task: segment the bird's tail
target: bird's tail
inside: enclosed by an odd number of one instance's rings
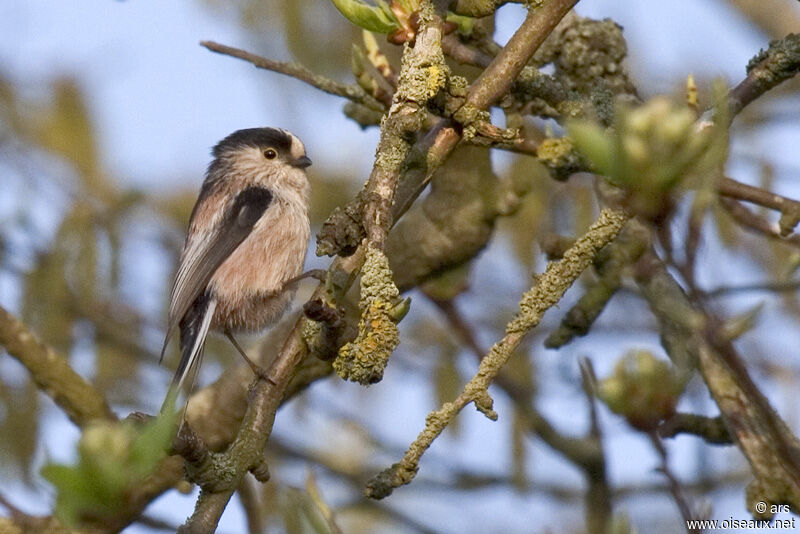
[[[189,390],[192,387],[202,360],[204,344],[216,306],[216,300],[205,295],[201,295],[193,304],[186,314],[180,325],[180,337],[181,359],[172,380],[165,400],[161,409],[162,413],[174,411],[176,400],[186,384],[186,379],[191,375],[188,385]]]

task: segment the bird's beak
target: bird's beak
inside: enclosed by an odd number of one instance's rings
[[[300,168],[305,168],[311,165],[312,161],[308,157],[304,155],[304,156],[297,158],[292,161],[292,166]]]

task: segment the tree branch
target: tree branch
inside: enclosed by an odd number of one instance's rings
[[[766,92],[800,72],[800,34],[793,33],[780,40],[772,41],[767,49],[762,51],[751,60],[747,66],[748,76],[729,93],[729,104],[732,115],[736,115],[746,106]]]
[[[778,211],[782,216],[779,225],[779,231],[782,238],[791,234],[794,228],[800,220],[800,202],[758,187],[751,186],[723,176],[717,183],[717,189],[720,194],[732,199],[745,201]]]
[[[381,251],[392,224],[391,207],[393,203],[403,164],[411,149],[411,137],[422,128],[427,102],[443,90],[448,82],[449,70],[445,62],[441,46],[442,34],[442,20],[434,13],[433,6],[428,2],[424,2],[419,10],[421,27],[413,47],[406,48],[403,55],[398,87],[394,94],[392,105],[381,126],[381,134],[373,168],[364,190],[364,207],[362,219],[367,239],[372,247]]]
[[[397,179],[396,198],[391,206],[391,218],[381,211],[385,208],[384,194],[378,196],[382,206],[370,208],[370,216],[380,215],[382,225],[387,219],[393,221],[401,216],[427,185],[436,169],[445,161],[462,137],[462,125],[473,124],[481,120],[481,113],[486,111],[491,104],[502,95],[499,91],[509,89],[518,74],[539,46],[577,0],[549,0],[543,7],[530,11],[525,20],[504,49],[492,61],[485,71],[470,85],[465,102],[454,114],[452,119],[440,119],[431,129],[426,136],[407,152],[401,143],[400,148],[409,157],[404,161],[376,162],[373,174],[382,166],[380,184],[390,184],[396,177],[389,171],[393,168],[402,173]],[[317,255],[347,254],[356,248],[366,234],[365,227],[372,224],[374,238],[380,241],[384,231],[376,229],[375,222],[358,220],[369,200],[363,192],[343,209],[334,210],[318,235]],[[520,140],[503,147],[516,151],[533,151],[539,143],[529,140]],[[508,77],[507,83],[502,83],[502,76]]]
[[[698,436],[706,442],[712,444],[729,445],[733,443],[732,437],[721,416],[713,417],[709,417],[687,413],[677,413],[661,424],[658,429],[658,435],[663,438],[668,437],[673,437],[682,433],[690,434]]]
[[[733,219],[736,222],[744,228],[776,240],[796,247],[800,247],[800,235],[795,234],[783,236],[781,231],[780,224],[773,223],[748,209],[739,202],[728,198],[720,198],[720,204]]]
[[[465,105],[480,110],[487,109],[509,91],[517,77],[534,53],[578,0],[550,0],[537,8],[530,8],[527,17],[502,50],[474,82],[470,88]]]
[[[116,417],[102,394],[73,370],[65,358],[57,354],[55,350],[37,339],[34,334],[25,325],[6,310],[0,306],[0,343],[7,351],[27,368],[38,388],[52,398],[55,402],[77,426],[82,427],[94,419],[116,420]]]
[[[693,534],[701,532],[698,528],[689,528],[688,522],[693,519],[699,519],[688,501],[685,497],[679,481],[669,467],[668,456],[666,448],[657,433],[653,432],[648,432],[648,436],[652,444],[658,453],[661,463],[659,470],[667,479],[669,491],[679,510],[689,533]]]

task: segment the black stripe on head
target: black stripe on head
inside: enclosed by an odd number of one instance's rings
[[[212,152],[213,156],[217,158],[245,147],[251,147],[264,149],[270,147],[274,148],[281,154],[289,154],[292,142],[292,137],[284,131],[273,128],[251,128],[236,131],[226,137],[215,146]]]

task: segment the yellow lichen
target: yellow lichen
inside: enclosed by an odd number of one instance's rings
[[[550,138],[543,140],[537,149],[536,155],[540,162],[549,168],[552,174],[555,179],[564,180],[568,178],[572,173],[580,169],[582,161],[571,140],[565,136],[561,138]]]
[[[397,326],[394,320],[398,303],[399,292],[394,283],[392,273],[385,254],[377,248],[369,247],[362,272],[361,285],[361,295],[359,305],[362,314],[359,323],[358,334],[355,340],[343,346],[333,364],[333,368],[341,378],[367,385],[380,381],[391,354],[399,343],[399,335]]]
[[[431,100],[445,84],[446,80],[442,71],[437,65],[431,65],[426,68],[427,78],[426,82],[427,88],[427,98]]]

